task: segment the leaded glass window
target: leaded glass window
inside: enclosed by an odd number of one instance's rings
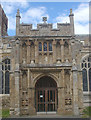
[[[64,46],[68,48],[69,44],[68,46],[68,42],[65,41],[65,42]]]
[[[9,71],[6,71],[5,74],[5,94],[9,94]]]
[[[9,77],[10,65],[10,59],[6,59],[3,61],[2,68],[2,94],[9,94],[9,83],[10,75]]]
[[[47,51],[47,44],[48,43],[44,42],[44,51]]]
[[[3,71],[2,74],[2,95],[3,93],[3,84],[4,86],[3,81],[4,83],[3,75]]]
[[[42,44],[43,43],[39,42],[39,51],[42,51]]]
[[[3,84],[3,73],[4,72],[0,71],[0,94],[2,94]],[[0,65],[0,67],[1,67],[1,66]]]
[[[81,65],[82,71],[83,75],[82,73],[83,77],[83,91],[91,91],[91,58],[89,57],[87,57],[83,59]]]
[[[52,43],[50,41],[49,46],[49,51],[52,51]]]
[[[91,91],[91,67],[89,70],[89,91]]]
[[[83,78],[83,91],[88,91],[88,87],[87,78],[87,70],[85,69],[84,68],[82,72]]]

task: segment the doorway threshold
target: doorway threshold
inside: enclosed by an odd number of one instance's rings
[[[51,112],[37,112],[37,115],[56,115],[58,113],[55,111]]]

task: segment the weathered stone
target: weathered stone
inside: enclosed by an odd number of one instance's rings
[[[82,73],[80,63],[81,65],[81,60],[88,52],[89,54],[89,44],[84,43],[86,47],[82,45],[82,41],[85,37],[74,36],[74,20],[72,10],[70,10],[70,23],[58,23],[57,25],[57,29],[53,29],[52,24],[47,24],[45,16],[43,19],[44,21],[45,22],[37,25],[37,29],[32,29],[32,24],[23,24],[25,23],[20,24],[20,14],[18,9],[16,17],[16,36],[6,36],[1,37],[1,34],[6,35],[7,31],[3,26],[3,33],[1,33],[1,25],[0,28],[0,78],[2,78],[2,72],[6,72],[1,69],[2,67],[3,60],[8,58],[11,59],[10,82],[10,95],[1,95],[2,99],[2,106],[5,108],[10,108],[10,114],[11,116],[28,115],[36,115],[38,111],[39,112],[49,112],[48,109],[52,112],[54,110],[57,114],[62,115],[79,115],[81,111],[83,108],[83,102],[86,102],[85,98],[90,95],[87,95],[85,93],[83,98],[83,88]],[[54,95],[55,97],[55,101],[50,97],[50,101],[48,101],[48,91],[51,94],[50,92],[51,91],[53,92],[53,88],[55,91]],[[40,85],[38,88],[43,90],[41,91],[45,91],[45,97],[41,93],[37,94],[38,90],[36,86],[37,86],[36,83]],[[43,103],[41,102],[38,104],[38,100],[43,99],[41,98],[46,99],[44,103],[45,107],[41,105],[39,105]],[[44,81],[40,84],[39,84],[40,82],[41,78]],[[49,84],[47,84],[47,79],[45,78],[48,78],[49,82]],[[0,26],[2,23],[1,18],[0,20]],[[86,41],[89,43],[89,42],[86,36]],[[3,16],[6,21],[7,21],[6,17]],[[2,81],[2,79],[0,79],[0,84]],[[51,86],[55,84],[53,83],[57,84],[55,86]],[[55,107],[53,108],[53,104],[55,104]],[[39,43],[41,43],[41,46],[39,46]],[[53,93],[51,95],[49,95],[53,97]],[[48,104],[51,106],[48,108]],[[41,106],[44,108],[42,110]],[[44,85],[44,86],[41,87],[41,85]],[[50,81],[51,79],[51,83],[50,85]],[[1,5],[0,8],[1,10]],[[5,83],[4,79],[3,80]],[[38,97],[39,94],[39,99]]]

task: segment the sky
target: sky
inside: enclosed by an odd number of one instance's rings
[[[8,34],[9,36],[13,36],[17,33],[15,33],[16,23],[16,13],[18,8],[20,10],[21,20],[21,24],[22,22],[24,23],[33,24],[33,28],[36,29],[38,23],[42,23],[42,17],[47,17],[47,23],[53,23],[53,28],[55,28],[57,27],[57,23],[69,23],[69,19],[70,9],[72,9],[74,14],[74,20],[75,30],[75,34],[89,34],[89,3],[87,2],[29,2],[26,0],[23,2],[21,2],[23,0],[18,0],[19,2],[1,2],[1,4],[8,18]]]

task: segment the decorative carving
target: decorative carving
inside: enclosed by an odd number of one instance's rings
[[[72,13],[72,9],[70,9],[70,16]]]
[[[72,99],[71,98],[67,98],[66,100],[65,98],[65,105],[72,105]]]
[[[23,42],[22,45],[22,47],[26,47],[26,42]]]
[[[74,67],[76,64],[76,60],[74,58],[73,61],[72,60]]]
[[[31,45],[32,46],[34,46],[34,42],[32,40]]]
[[[69,74],[68,75],[70,74],[70,70],[65,70],[65,75]]]
[[[31,44],[29,40],[26,42],[27,47],[28,46],[32,45]]]
[[[52,74],[58,78],[59,78],[60,74],[60,73],[58,72]]]
[[[64,45],[64,41],[63,38],[60,42],[60,45]]]
[[[32,75],[33,79],[34,79],[41,74],[37,73],[32,73]]]
[[[69,59],[65,59],[65,62],[68,63],[69,63]]]
[[[31,64],[34,64],[36,62],[33,60],[31,60]]]
[[[53,43],[53,45],[56,45],[56,40],[54,38]]]
[[[48,17],[43,17],[44,24],[45,22],[46,24],[47,18]]]
[[[27,73],[24,69],[22,72],[23,76],[26,75],[27,77]]]
[[[22,106],[28,106],[28,100],[22,100]]]

